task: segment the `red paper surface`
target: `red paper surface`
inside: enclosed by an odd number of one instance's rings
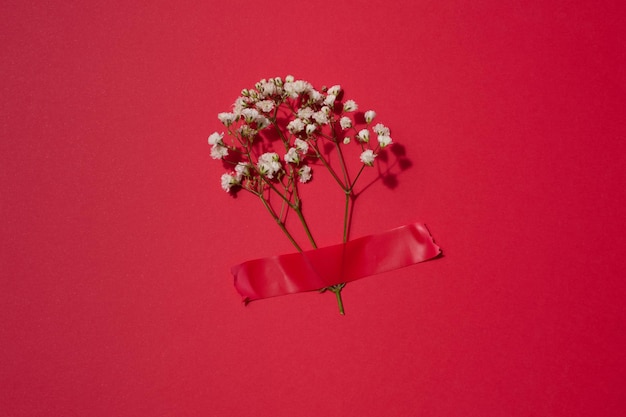
[[[0,220],[0,416],[408,416],[614,416],[624,414],[626,259],[625,195],[626,173],[626,81],[625,10],[621,2],[375,1],[286,3],[282,2],[8,2],[1,7]],[[214,115],[229,108],[239,91],[260,79],[289,73],[319,86],[339,83],[362,109],[374,109],[404,153],[402,165],[384,164],[367,172],[369,188],[356,200],[351,237],[356,238],[425,220],[446,253],[444,258],[350,283],[342,292],[347,316],[338,315],[333,294],[298,294],[243,306],[231,283],[230,266],[250,259],[292,252],[290,245],[251,195],[228,196],[218,186],[222,168],[210,159],[206,137],[220,127]],[[321,180],[310,184],[311,197],[303,206],[320,247],[341,242],[342,206]]]

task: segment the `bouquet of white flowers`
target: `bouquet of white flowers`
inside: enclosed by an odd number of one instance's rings
[[[217,114],[227,133],[215,132],[208,137],[212,158],[223,161],[228,170],[221,177],[221,187],[227,192],[246,191],[257,197],[285,235],[299,252],[303,252],[303,247],[288,229],[286,221],[287,213],[293,211],[297,216],[312,249],[318,248],[302,210],[301,187],[313,180],[319,166],[329,173],[337,185],[337,191],[345,200],[342,244],[348,242],[351,206],[354,202],[356,184],[365,169],[374,166],[377,156],[386,148],[393,144],[389,129],[381,123],[372,124],[377,114],[372,110],[357,114],[358,105],[352,100],[344,100],[341,87],[337,85],[316,89],[308,82],[287,75],[284,80],[279,77],[260,80],[252,89],[244,89],[234,103],[232,111]],[[317,289],[335,293],[341,314],[344,314],[341,292],[345,281]],[[343,147],[347,146],[358,146],[358,166],[347,162]]]

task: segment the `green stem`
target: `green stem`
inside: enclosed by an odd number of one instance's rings
[[[346,189],[347,185],[344,185],[338,177],[335,172],[330,166],[323,156],[319,151],[319,150],[316,145],[312,145],[317,157],[321,160],[324,166],[328,169],[332,176],[342,189]]]
[[[349,221],[348,223],[349,212],[350,192],[346,191],[345,194],[345,206],[344,215],[343,236],[343,243],[346,243],[348,239],[348,227]]]
[[[284,224],[278,217],[274,211],[269,205],[265,198],[261,195],[258,195],[265,207],[289,240],[300,253],[302,250],[293,237],[286,228]]]
[[[345,315],[345,314],[341,293],[342,290],[345,285],[345,283],[340,284],[336,285],[327,288],[335,294],[338,305],[340,315]]]
[[[306,221],[304,217],[300,208],[300,201],[296,200],[297,202],[294,208],[295,211],[298,216],[301,223],[302,224],[308,239],[314,249],[317,249],[317,246]]]
[[[362,165],[360,169],[355,178],[354,182],[352,183],[350,188],[349,191],[352,191],[358,179],[363,171],[365,167],[365,165]]]

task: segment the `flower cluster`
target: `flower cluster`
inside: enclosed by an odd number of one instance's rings
[[[299,185],[310,182],[318,166],[328,170],[345,195],[345,209],[343,241],[348,240],[349,205],[354,196],[354,187],[364,169],[373,166],[379,153],[393,143],[389,129],[381,123],[373,124],[377,112],[371,110],[357,114],[359,107],[353,99],[344,100],[341,85],[336,85],[318,90],[308,82],[287,75],[284,80],[279,77],[261,80],[252,88],[242,90],[240,95],[235,101],[230,112],[219,113],[218,118],[227,132],[215,132],[208,137],[211,158],[223,161],[228,171],[221,176],[221,186],[227,193],[243,189],[259,197],[265,207],[297,249],[302,250],[287,228],[285,222],[286,213],[281,208],[280,213],[271,206],[270,195],[277,195],[284,205],[296,212],[313,248],[317,246],[302,214]],[[347,147],[357,146],[358,168],[350,172],[351,163],[345,159],[343,148]],[[335,161],[330,161],[327,145],[335,149]],[[340,298],[343,284],[330,288]]]
[[[367,166],[372,166],[379,151],[392,143],[388,128],[381,124],[371,125],[377,114],[371,109],[364,113],[365,128],[357,130],[355,116],[358,106],[354,100],[341,101],[342,90],[339,85],[317,90],[308,81],[298,80],[288,75],[284,80],[279,77],[259,81],[254,88],[242,90],[241,94],[235,101],[230,112],[219,113],[218,118],[227,130],[229,141],[225,141],[224,132],[211,134],[208,139],[212,159],[219,159],[232,166],[232,170],[222,176],[221,183],[223,189],[228,192],[240,187],[257,194],[270,187],[271,181],[288,183],[296,178],[301,184],[310,181],[312,177],[311,164],[321,161],[320,142],[325,140],[335,143],[350,144],[352,135],[361,148],[360,161]],[[376,137],[375,147],[369,140],[375,133]],[[279,139],[278,145],[271,140],[272,136]]]

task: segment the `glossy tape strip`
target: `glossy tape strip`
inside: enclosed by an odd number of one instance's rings
[[[426,226],[420,223],[415,223],[393,229],[385,232],[356,239],[343,244],[334,245],[313,250],[282,255],[248,261],[232,267],[231,271],[234,277],[234,285],[246,303],[260,299],[283,295],[315,290],[408,266],[434,258],[441,253],[440,247],[435,244]]]

